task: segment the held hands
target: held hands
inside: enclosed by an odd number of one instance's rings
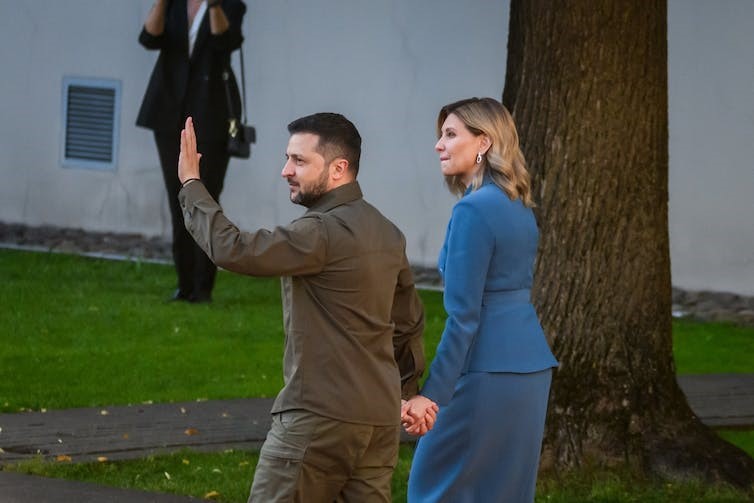
[[[199,162],[202,155],[197,150],[196,137],[192,118],[188,117],[185,123],[185,127],[181,132],[180,147],[180,151],[178,163],[178,178],[180,183],[184,184],[187,180],[200,178],[200,173]]]
[[[427,433],[434,425],[439,408],[435,402],[421,395],[417,395],[406,401],[402,399],[401,414],[402,425],[408,434],[421,436]]]

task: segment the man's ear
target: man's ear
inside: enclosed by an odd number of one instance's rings
[[[348,175],[349,171],[348,167],[350,162],[344,158],[336,158],[331,162],[330,167],[330,175],[333,180],[339,181],[344,177]]]

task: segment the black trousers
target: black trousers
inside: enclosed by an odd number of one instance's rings
[[[180,148],[180,131],[173,133],[155,132],[155,139],[161,163],[172,221],[172,252],[178,278],[178,288],[180,296],[193,300],[210,300],[217,268],[189,234],[185,227],[184,220],[177,196],[181,188],[177,173]],[[197,141],[197,149],[202,155],[200,162],[200,177],[212,197],[219,202],[219,197],[223,187],[224,179],[229,161],[225,141],[217,142],[207,142]]]

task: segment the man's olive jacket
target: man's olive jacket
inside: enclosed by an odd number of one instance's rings
[[[419,379],[425,367],[421,336],[424,324],[423,308],[414,287],[413,278],[405,252],[405,238],[398,228],[363,199],[357,181],[341,186],[326,193],[300,218],[285,226],[243,233],[229,220],[201,183],[193,181],[181,190],[179,197],[187,228],[199,245],[218,266],[231,271],[254,276],[281,276],[285,341],[284,364],[284,386],[274,403],[272,413],[299,408],[342,421],[376,425],[394,425],[400,422],[400,399],[417,393]]]

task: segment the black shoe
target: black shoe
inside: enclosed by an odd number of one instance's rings
[[[211,294],[209,293],[194,293],[196,294],[192,294],[189,298],[190,303],[210,303],[211,301]]]
[[[179,289],[176,289],[172,296],[167,300],[171,302],[178,301],[183,301],[188,302],[192,301],[190,296]]]

